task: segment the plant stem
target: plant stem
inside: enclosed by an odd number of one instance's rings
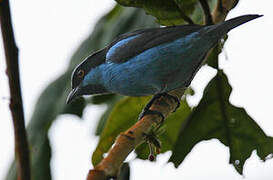
[[[2,34],[5,53],[7,68],[7,73],[9,82],[10,90],[10,108],[12,115],[14,129],[15,139],[15,153],[17,168],[19,173],[18,175],[18,179],[23,180],[30,180],[31,176],[30,169],[30,165],[28,143],[27,138],[24,121],[23,103],[22,102],[20,82],[19,74],[18,55],[18,49],[15,42],[12,25],[11,17],[10,13],[9,0],[0,0],[0,19]]]
[[[212,17],[211,15],[209,6],[207,0],[199,0],[200,3],[204,12],[205,16],[205,24],[208,25],[212,25],[213,23]]]
[[[177,6],[179,9],[180,14],[184,21],[190,24],[194,24],[193,20],[188,16],[184,13],[182,6],[178,3],[177,2]]]

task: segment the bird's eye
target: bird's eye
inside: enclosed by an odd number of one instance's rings
[[[82,69],[78,71],[77,76],[80,78],[84,77],[85,74],[84,69],[83,71]]]

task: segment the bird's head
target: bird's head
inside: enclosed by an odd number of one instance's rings
[[[69,103],[77,97],[84,95],[96,94],[103,93],[107,93],[107,91],[102,84],[98,83],[98,79],[100,75],[98,73],[97,67],[102,64],[105,63],[105,50],[103,49],[93,54],[88,57],[80,64],[73,71],[71,80],[72,82],[72,89],[67,98],[67,103]]]

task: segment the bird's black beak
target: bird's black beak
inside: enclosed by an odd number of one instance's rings
[[[78,94],[79,91],[79,87],[77,87],[73,89],[72,90],[69,94],[67,98],[66,103],[68,104],[72,101],[78,96],[79,96],[79,92]]]

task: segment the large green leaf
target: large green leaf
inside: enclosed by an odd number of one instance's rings
[[[100,136],[100,139],[97,147],[92,156],[92,161],[93,165],[95,165],[99,163],[103,158],[104,153],[106,153],[110,148],[114,142],[119,133],[124,131],[134,124],[137,120],[140,113],[142,109],[149,99],[149,97],[143,97],[139,98],[133,97],[128,97],[124,98],[116,104],[112,111]]]
[[[117,102],[121,99],[122,99],[122,96],[111,94],[109,95],[103,95],[93,96],[92,101],[93,104],[106,104],[107,107],[105,111],[101,117],[100,118],[98,122],[97,127],[95,133],[96,136],[100,135],[105,126],[106,123],[108,118],[114,107]]]
[[[184,15],[185,17],[185,15],[189,17],[197,24],[201,24],[203,21],[203,16],[202,14],[203,12],[198,0],[143,0],[116,0],[120,5],[126,6],[142,8],[146,11],[146,13],[151,15],[157,18],[159,24],[164,25],[178,25],[185,24]],[[208,0],[211,10],[215,8],[217,1],[218,0]]]
[[[52,122],[56,119],[59,114],[68,113],[81,116],[85,105],[84,99],[80,98],[69,105],[66,105],[65,101],[70,89],[70,79],[72,71],[76,65],[82,61],[87,56],[106,45],[117,36],[122,33],[134,30],[138,28],[153,27],[157,26],[153,17],[147,17],[142,9],[128,8],[124,8],[116,5],[110,12],[100,19],[96,25],[94,30],[86,40],[81,44],[72,57],[70,61],[70,64],[66,72],[49,85],[43,92],[36,103],[34,111],[27,129],[29,138],[31,150],[32,172],[32,178],[42,180],[51,180],[50,168],[51,148],[50,148],[47,134]],[[10,169],[6,179],[11,180],[16,180],[16,173],[14,163]]]
[[[228,82],[227,78],[223,72],[219,71],[215,78],[209,83],[204,92],[204,95],[198,106],[193,110],[192,114],[188,117],[186,122],[181,126],[179,137],[174,148],[170,161],[174,163],[176,167],[183,161],[194,145],[201,141],[216,138],[220,140],[224,144],[229,147],[230,153],[230,161],[241,175],[242,173],[244,164],[247,158],[249,158],[253,150],[257,150],[258,156],[264,161],[268,155],[273,153],[273,138],[266,135],[258,125],[246,112],[243,108],[236,107],[229,103],[229,98],[231,91],[231,87]]]

